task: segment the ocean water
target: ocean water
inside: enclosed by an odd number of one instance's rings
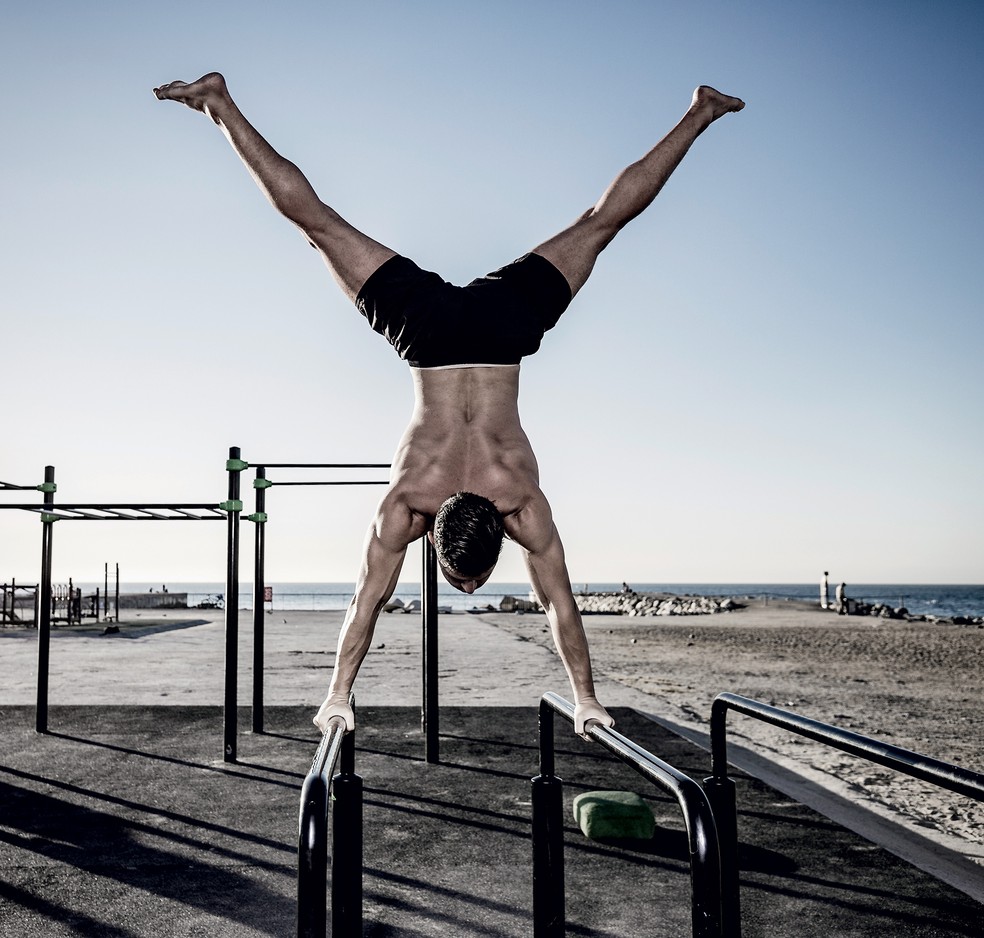
[[[904,606],[912,615],[934,615],[940,617],[984,615],[984,585],[847,584],[846,595],[850,598],[870,603],[883,603],[894,608]],[[678,595],[713,596],[819,602],[819,584],[726,584],[646,583],[633,582],[628,585],[637,592],[662,592]],[[273,610],[337,610],[346,608],[354,589],[354,583],[273,583]],[[505,595],[527,598],[530,594],[529,583],[490,583],[472,595],[460,593],[442,581],[439,585],[439,604],[458,611],[498,604]],[[225,583],[175,583],[159,584],[122,582],[119,590],[125,593],[160,591],[165,584],[169,592],[187,592],[189,607],[210,600],[225,593]],[[393,596],[406,603],[420,598],[420,584],[416,582],[399,583]],[[607,582],[573,583],[574,592],[618,591],[623,584]],[[241,582],[239,607],[252,609],[252,583]],[[78,583],[87,594],[104,584]],[[830,582],[830,598],[833,602],[836,582]]]

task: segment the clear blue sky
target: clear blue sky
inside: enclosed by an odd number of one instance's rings
[[[521,408],[576,581],[748,582],[813,581],[824,569],[849,582],[981,582],[984,556],[982,245],[984,134],[975,106],[984,73],[984,10],[978,2],[502,2],[71,3],[36,0],[6,13],[0,48],[4,76],[0,368],[6,419],[0,432],[0,480],[32,484],[54,463],[62,501],[221,501],[225,454],[235,444],[249,461],[388,461],[411,410],[408,370],[344,300],[314,252],[266,204],[216,128],[204,117],[153,97],[152,86],[221,69],[247,116],[307,173],[323,198],[369,234],[460,283],[520,255],[592,204],[617,171],[647,150],[683,113],[695,85],[707,82],[748,102],[701,138],[651,210],[620,235],[538,355],[524,363]],[[220,580],[224,574],[222,525],[58,524],[55,531],[55,579],[100,580],[104,562],[120,562],[125,580]],[[270,580],[351,580],[379,488],[273,490],[268,531]],[[0,579],[36,580],[41,526],[34,516],[0,512]],[[520,557],[508,547],[496,579],[523,579]],[[414,550],[404,578],[419,576]]]

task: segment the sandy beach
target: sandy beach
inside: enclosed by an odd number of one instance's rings
[[[984,716],[979,709],[980,674],[984,671],[984,628],[837,616],[806,604],[757,602],[741,610],[715,615],[668,617],[585,616],[599,697],[611,706],[631,706],[696,735],[706,734],[711,702],[717,693],[730,690],[978,771],[983,769]],[[169,613],[132,612],[122,615],[121,635],[101,635],[102,626],[55,630],[52,641],[50,697],[52,704],[222,704],[224,629],[221,613],[189,610]],[[984,806],[734,714],[728,738],[781,766],[984,864]],[[543,690],[554,690],[568,696],[570,689],[541,614],[442,615],[440,623],[442,705],[534,706]],[[266,616],[266,702],[272,705],[311,705],[313,713],[328,683],[341,612],[279,612]],[[420,701],[420,621],[418,615],[383,615],[356,685],[357,700],[365,705],[414,705]],[[0,704],[34,703],[37,635],[31,629],[0,629]],[[250,703],[252,615],[241,615],[239,703]]]

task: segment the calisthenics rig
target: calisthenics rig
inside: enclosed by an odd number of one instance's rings
[[[33,485],[0,484],[0,491],[40,491],[43,497],[40,503],[0,504],[0,509],[28,511],[39,515],[42,523],[41,570],[39,593],[36,729],[40,734],[48,731],[49,675],[50,657],[53,531],[55,521],[223,521],[226,525],[226,571],[223,759],[229,763],[237,760],[237,679],[238,671],[240,518],[256,523],[254,575],[253,728],[257,733],[263,730],[263,685],[265,553],[266,493],[271,486],[388,484],[386,480],[371,479],[316,481],[271,480],[265,475],[268,469],[309,469],[380,470],[390,468],[388,463],[288,463],[269,461],[255,464],[256,512],[242,515],[241,476],[251,465],[241,458],[240,448],[231,446],[226,464],[228,497],[223,502],[181,503],[56,503],[55,468],[45,466],[44,483]],[[424,538],[423,623],[424,670],[422,716],[428,762],[438,761],[437,633],[437,564],[433,549]]]

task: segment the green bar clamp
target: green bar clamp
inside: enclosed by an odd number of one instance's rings
[[[57,484],[53,482],[45,482],[36,486],[36,490],[45,493],[55,493],[57,490]]]
[[[273,486],[274,482],[271,480],[258,478],[253,481],[253,489],[265,489]]]
[[[231,512],[237,512],[242,511],[243,506],[243,502],[238,499],[221,502],[218,506],[220,510]]]
[[[259,513],[254,513],[244,516],[245,520],[251,521],[257,523],[265,523],[267,520],[267,513],[263,512],[257,512]]]
[[[242,471],[249,468],[249,463],[241,459],[227,459],[226,466],[227,471]]]
[[[59,516],[50,513],[42,512],[40,516],[42,523],[54,523],[55,521],[60,520]]]

